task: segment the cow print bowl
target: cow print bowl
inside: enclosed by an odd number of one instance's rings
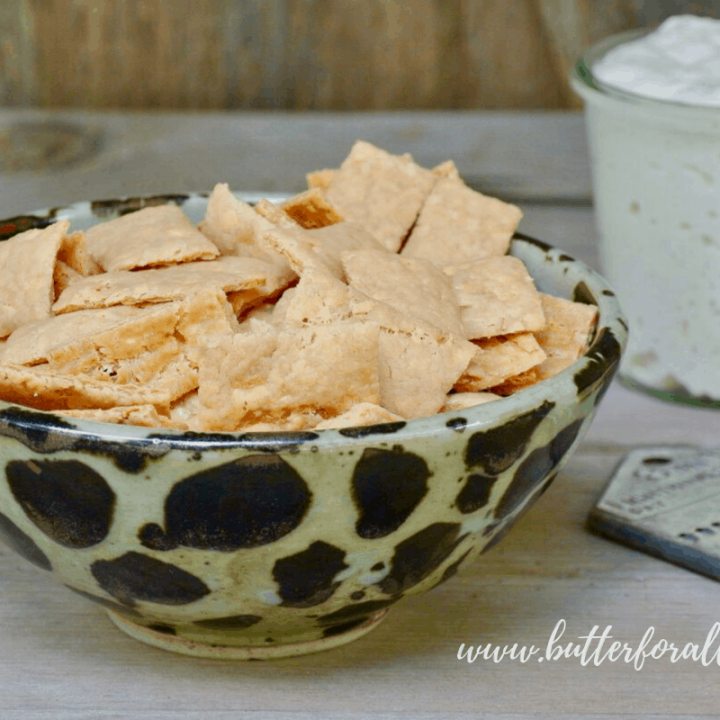
[[[615,373],[627,336],[627,327],[612,291],[595,272],[545,243],[517,235],[510,251],[525,262],[539,290],[599,306],[599,322],[588,354],[557,376],[503,399],[468,409],[405,422],[318,432],[196,434],[74,420],[0,401],[0,539],[29,561],[49,572],[66,588],[104,607],[115,624],[134,638],[169,650],[202,657],[253,659],[298,655],[346,643],[365,634],[382,620],[391,606],[405,597],[430,590],[499,541],[516,519],[545,491],[588,426],[597,404]],[[0,222],[6,234],[68,218],[76,229],[149,204],[175,202],[197,223],[203,216],[208,196],[198,194],[78,204]]]

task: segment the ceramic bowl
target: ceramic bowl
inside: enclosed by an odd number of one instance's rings
[[[201,434],[79,421],[0,401],[0,538],[26,559],[54,575],[60,584],[105,608],[115,624],[135,638],[166,649],[196,656],[252,659],[297,655],[343,644],[368,632],[403,598],[427,591],[452,577],[461,565],[495,545],[519,516],[546,490],[586,430],[615,372],[627,339],[626,325],[613,292],[596,272],[545,243],[517,234],[510,252],[524,261],[540,290],[599,306],[599,323],[588,353],[559,375],[501,400],[462,410],[410,421],[347,429],[298,432]],[[75,204],[0,222],[5,236],[67,217],[75,230],[146,205],[175,202],[197,223],[203,216],[208,196],[197,194]]]

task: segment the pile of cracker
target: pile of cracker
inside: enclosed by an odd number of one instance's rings
[[[205,219],[196,228],[176,205],[149,207],[74,233],[67,220],[14,236],[0,246],[0,399],[31,407],[98,421],[197,431],[266,431],[335,428],[418,418],[495,400],[548,378],[571,364],[584,352],[596,318],[596,308],[539,293],[522,262],[506,253],[522,214],[518,208],[474,191],[463,183],[452,161],[428,171],[405,155],[397,157],[360,140],[339,168],[308,174],[308,190],[278,205],[264,199],[252,206],[234,197],[226,184],[218,184],[210,196]]]

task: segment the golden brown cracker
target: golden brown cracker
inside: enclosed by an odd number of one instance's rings
[[[458,306],[449,278],[438,268],[428,261],[420,258],[407,258],[397,255],[368,250],[347,252],[342,255],[343,266],[350,285],[376,300],[387,304],[409,317],[415,317],[462,338],[467,337]]]
[[[379,342],[381,405],[396,414],[410,419],[436,414],[444,404],[446,396],[465,370],[474,354],[475,349],[472,343],[449,334],[439,339],[429,332],[416,331],[411,333],[382,330]]]
[[[535,333],[538,342],[548,356],[538,367],[541,379],[549,378],[573,364],[586,350],[589,338],[597,318],[597,310],[596,306],[579,303],[541,293],[542,303],[547,322],[541,330]]]
[[[515,376],[509,378],[499,385],[491,388],[491,391],[502,397],[509,396],[519,391],[532,386],[539,382],[543,379],[539,370],[539,366],[535,366]]]
[[[424,257],[442,266],[450,259],[455,263],[474,260],[481,257],[504,255],[507,251],[512,237],[522,217],[520,209],[497,199],[486,196],[467,187],[458,177],[446,177],[438,180],[425,202],[409,238],[402,249],[402,254],[409,257]]]
[[[233,430],[263,422],[277,422],[277,417],[294,412],[309,412],[326,416],[342,413],[358,402],[379,402],[377,347],[378,326],[368,323],[342,323],[335,325],[276,331],[270,326],[258,327],[256,333],[241,333],[208,347],[200,367],[200,386],[201,418],[208,429]]]
[[[53,276],[53,302],[57,300],[62,292],[71,284],[82,277],[78,272],[64,262],[56,260]]]
[[[251,257],[233,257],[229,256],[210,261],[185,263],[176,266],[138,271],[116,271],[84,278],[68,286],[53,307],[54,312],[59,313],[96,307],[108,307],[121,304],[132,305],[162,302],[184,298],[204,288],[208,290],[219,288],[226,292],[253,289],[267,295],[275,293],[279,288],[287,286],[296,277],[290,268]]]
[[[338,171],[333,174],[324,192],[327,199],[346,220],[360,224],[369,232],[389,251],[397,252],[419,213],[437,178],[429,170],[423,169],[406,156],[394,156],[365,142],[358,141]]]
[[[86,242],[84,233],[79,231],[65,236],[62,241],[57,256],[58,262],[62,262],[82,276],[86,276],[102,272],[102,268],[93,260],[87,250]]]
[[[325,197],[322,191],[317,188],[312,188],[283,202],[279,206],[285,213],[305,229],[312,229],[325,227],[344,221],[343,217],[338,211]]]
[[[68,409],[95,408],[109,408],[121,406],[151,404],[157,407],[168,406],[172,399],[167,392],[146,386],[134,385],[116,385],[108,382],[91,380],[77,376],[65,376],[37,367],[4,364],[0,366],[0,399],[41,410],[60,411]]]
[[[274,225],[283,229],[294,230],[301,227],[295,219],[286,213],[278,206],[263,197],[254,206],[254,211]]]
[[[28,230],[0,243],[0,338],[6,337],[14,330],[24,324],[51,317],[55,290],[55,269],[57,256],[70,224],[67,220],[57,222],[42,230]]]
[[[545,320],[540,294],[536,289],[533,281],[524,265],[519,259],[509,256],[501,256],[444,266],[443,270],[450,279],[459,307],[462,321],[469,337],[475,339],[538,330],[544,326]]]
[[[255,257],[281,265],[286,264],[283,258],[268,248],[258,244],[258,240],[262,233],[273,227],[273,223],[263,217],[251,206],[233,195],[226,183],[218,183],[209,197],[205,218],[199,225],[199,230],[218,247],[222,255]]]
[[[219,255],[220,250],[190,222],[179,207],[170,204],[142,209],[97,225],[84,232],[88,253],[107,272],[161,266],[199,260],[211,259]]]
[[[510,378],[520,374],[540,364],[547,356],[531,333],[519,333],[511,336],[501,336],[474,342],[476,349],[475,353],[467,368],[455,385],[455,389],[460,392],[476,392],[496,387]]]
[[[63,347],[79,343],[98,334],[111,330],[120,325],[143,314],[143,310],[133,307],[119,306],[114,308],[84,310],[52,317],[23,325],[12,333],[0,351],[0,360],[7,363],[32,365],[47,362],[52,353]]]

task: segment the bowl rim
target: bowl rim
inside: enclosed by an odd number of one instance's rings
[[[587,352],[570,366],[554,376],[499,400],[462,409],[409,420],[344,428],[297,431],[247,432],[201,432],[125,425],[67,417],[55,411],[45,411],[14,403],[0,400],[0,436],[34,432],[39,438],[61,433],[74,441],[119,443],[141,449],[196,451],[203,450],[244,449],[264,451],[297,450],[307,444],[315,451],[326,448],[386,441],[394,444],[409,440],[428,439],[469,429],[475,431],[497,426],[523,412],[533,410],[547,398],[559,401],[574,399],[611,380],[618,368],[621,355],[627,343],[627,321],[614,293],[602,276],[583,262],[568,255],[560,249],[520,232],[513,234],[509,254],[535,255],[548,263],[562,264],[564,274],[572,267],[582,279],[584,293],[572,299],[598,306],[598,319],[593,338]],[[102,208],[108,217],[154,205],[173,203],[181,207],[188,201],[206,201],[210,192],[191,192],[159,195],[129,196],[110,200],[86,201],[37,211],[0,221],[0,232],[5,234],[4,240],[28,229],[45,227],[64,219],[72,220],[77,213]],[[262,198],[277,202],[290,197],[289,193],[236,192],[233,196],[252,204]]]

